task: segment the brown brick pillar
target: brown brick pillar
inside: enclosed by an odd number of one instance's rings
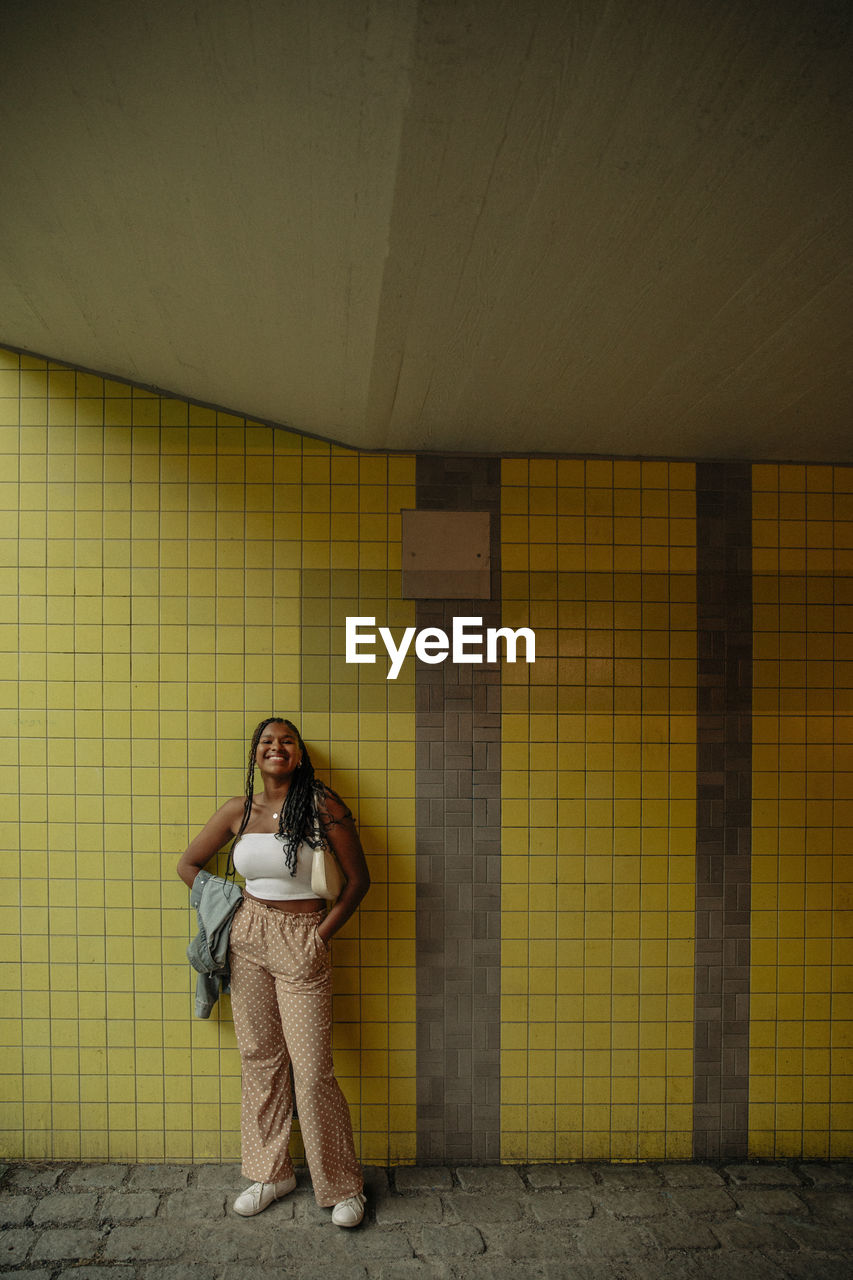
[[[417,1157],[420,1162],[494,1162],[500,1160],[500,814],[501,680],[499,664],[453,664],[450,658],[438,665],[416,664],[416,785]],[[453,616],[482,616],[484,628],[500,625],[500,459],[424,456],[417,460],[417,508],[435,510],[489,510],[492,514],[491,543],[492,595],[490,600],[420,600],[416,608],[417,629],[435,625],[450,634]]]
[[[698,1159],[745,1158],[748,1146],[752,692],[752,587],[751,466],[740,462],[697,465],[697,591],[698,663],[696,915],[693,1157]]]

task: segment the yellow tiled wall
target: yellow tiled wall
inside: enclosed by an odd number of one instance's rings
[[[173,873],[177,855],[218,804],[243,790],[247,738],[257,720],[274,710],[299,722],[317,769],[356,809],[373,879],[370,896],[334,944],[336,1060],[364,1160],[410,1160],[414,1154],[414,690],[411,670],[392,685],[379,665],[346,666],[339,660],[346,613],[376,614],[378,625],[410,622],[411,606],[399,600],[399,511],[414,504],[413,458],[364,456],[7,351],[0,354],[3,650],[2,969],[2,1149],[5,1156],[148,1160],[238,1159],[239,1063],[229,1016],[194,1021],[185,946],[194,929],[185,888]]]
[[[177,855],[219,802],[242,791],[248,733],[271,710],[298,720],[318,770],[355,807],[374,882],[368,899],[335,942],[335,1057],[365,1161],[402,1163],[416,1158],[415,661],[389,682],[384,664],[345,663],[344,619],[358,613],[399,631],[415,621],[414,603],[399,598],[400,510],[416,506],[414,458],[356,453],[31,358],[0,351],[0,521],[3,896],[0,908],[2,1152],[6,1157],[147,1160],[237,1160],[239,1153],[239,1061],[227,1007],[206,1022],[192,1018],[193,977],[184,953],[195,926],[174,869]],[[502,1156],[508,1160],[689,1158],[692,1133],[696,780],[696,481],[692,463],[505,459],[502,464],[502,624],[536,630],[537,661],[502,666]],[[751,984],[750,1153],[758,1155],[848,1155],[853,1116],[850,922],[853,874],[853,472],[850,468],[754,467],[754,799]]]
[[[696,687],[695,474],[693,464],[511,459],[502,464],[503,625],[533,627],[537,638],[536,664],[506,666],[503,673],[502,1104],[503,1158],[510,1160],[690,1157],[692,1129]]]
[[[850,1156],[853,1127],[853,912],[853,474],[853,468],[762,465],[753,468],[754,665],[753,836],[750,1061],[750,1151],[754,1156]]]

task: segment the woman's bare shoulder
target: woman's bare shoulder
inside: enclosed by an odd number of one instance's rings
[[[225,802],[222,808],[221,812],[236,815],[241,818],[245,808],[246,800],[245,796],[235,796]]]

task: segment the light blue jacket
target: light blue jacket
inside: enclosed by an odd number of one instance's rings
[[[199,932],[187,949],[188,960],[198,973],[195,1000],[195,1017],[208,1018],[221,992],[230,992],[230,971],[228,961],[228,948],[231,924],[234,913],[242,900],[242,892],[238,884],[200,869],[191,888],[190,903],[197,911]]]

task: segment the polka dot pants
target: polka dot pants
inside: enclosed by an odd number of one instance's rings
[[[325,913],[289,913],[244,897],[231,923],[230,946],[232,1012],[242,1065],[241,1145],[243,1175],[254,1181],[273,1182],[292,1176],[293,1168],[289,1152],[293,1107],[289,1066],[292,1060],[300,1127],[316,1199],[321,1206],[331,1206],[363,1189],[362,1173],[355,1154],[349,1109],[333,1072],[331,1041],[331,977],[329,952],[316,931]]]

